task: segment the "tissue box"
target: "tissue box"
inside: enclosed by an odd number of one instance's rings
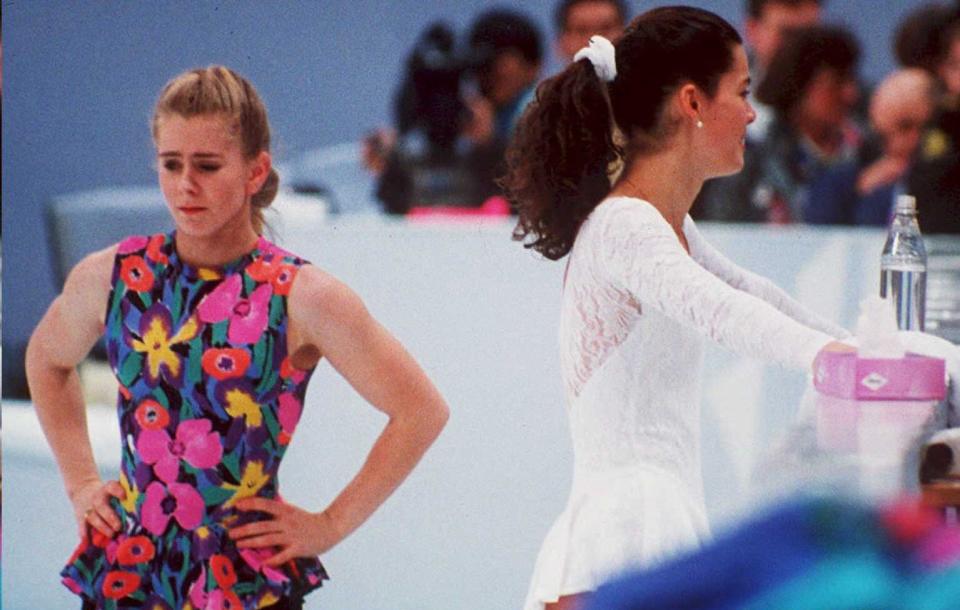
[[[818,392],[830,396],[860,400],[942,400],[946,397],[945,360],[909,353],[902,358],[862,358],[852,352],[823,352],[818,357],[815,368],[814,385]]]

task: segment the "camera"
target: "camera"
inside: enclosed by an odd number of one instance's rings
[[[428,207],[439,206],[478,207],[488,195],[481,165],[485,162],[463,140],[461,133],[471,117],[464,93],[476,86],[475,76],[492,60],[492,52],[458,45],[454,31],[443,22],[435,22],[423,32],[406,60],[405,74],[394,101],[394,120],[398,136],[396,145],[390,153],[377,188],[377,195],[388,213],[404,214],[415,206]]]

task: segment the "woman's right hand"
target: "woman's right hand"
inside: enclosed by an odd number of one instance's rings
[[[828,352],[841,353],[857,353],[857,348],[841,340],[833,340],[822,347],[811,364],[812,372],[815,376],[819,368],[822,355]]]
[[[857,348],[839,340],[834,340],[827,344],[822,349],[822,351],[845,353],[856,352]]]
[[[125,499],[125,493],[119,482],[115,480],[104,482],[98,479],[84,483],[70,493],[70,499],[72,503],[80,537],[84,537],[88,525],[105,535],[112,538],[120,529],[121,525],[119,516],[111,506],[109,500],[111,496],[117,498],[121,501]]]

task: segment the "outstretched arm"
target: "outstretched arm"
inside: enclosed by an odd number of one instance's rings
[[[731,286],[696,262],[681,246],[671,227],[654,207],[623,201],[609,204],[603,211],[598,242],[602,244],[601,266],[612,282],[621,286],[646,308],[651,308],[709,337],[724,346],[740,354],[790,365],[809,371],[819,350],[831,343],[831,335],[801,323],[778,310],[766,301]]]
[[[79,532],[83,536],[86,522],[107,535],[112,535],[120,526],[119,519],[108,503],[108,495],[122,497],[122,489],[115,480],[105,484],[101,481],[94,459],[88,433],[86,415],[76,366],[84,359],[103,330],[103,316],[107,303],[115,248],[109,248],[87,256],[73,269],[67,279],[62,293],[53,301],[31,336],[26,353],[26,371],[30,392],[41,426],[53,452],[74,510]]]
[[[851,336],[848,331],[807,308],[770,280],[736,265],[703,238],[692,219],[688,219],[684,225],[684,230],[690,242],[691,248],[697,261],[732,287],[741,290],[767,302],[781,312],[800,323],[825,333],[835,338],[845,338]]]
[[[249,498],[237,504],[242,510],[259,510],[272,514],[274,519],[245,525],[230,531],[240,547],[279,547],[280,551],[269,560],[269,565],[279,565],[294,557],[318,554],[329,550],[363,523],[405,479],[440,432],[448,418],[448,409],[443,399],[421,368],[394,337],[371,316],[357,295],[344,284],[315,267],[305,266],[299,272],[291,292],[289,301],[291,324],[296,329],[296,345],[315,347],[364,399],[389,417],[388,423],[376,441],[359,472],[324,511],[315,514],[269,499]]]

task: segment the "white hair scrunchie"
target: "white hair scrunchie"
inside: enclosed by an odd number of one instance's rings
[[[615,56],[615,50],[613,44],[603,36],[595,35],[590,38],[589,45],[580,49],[574,56],[574,62],[586,57],[591,62],[598,77],[605,82],[610,82],[614,80],[617,74]]]

